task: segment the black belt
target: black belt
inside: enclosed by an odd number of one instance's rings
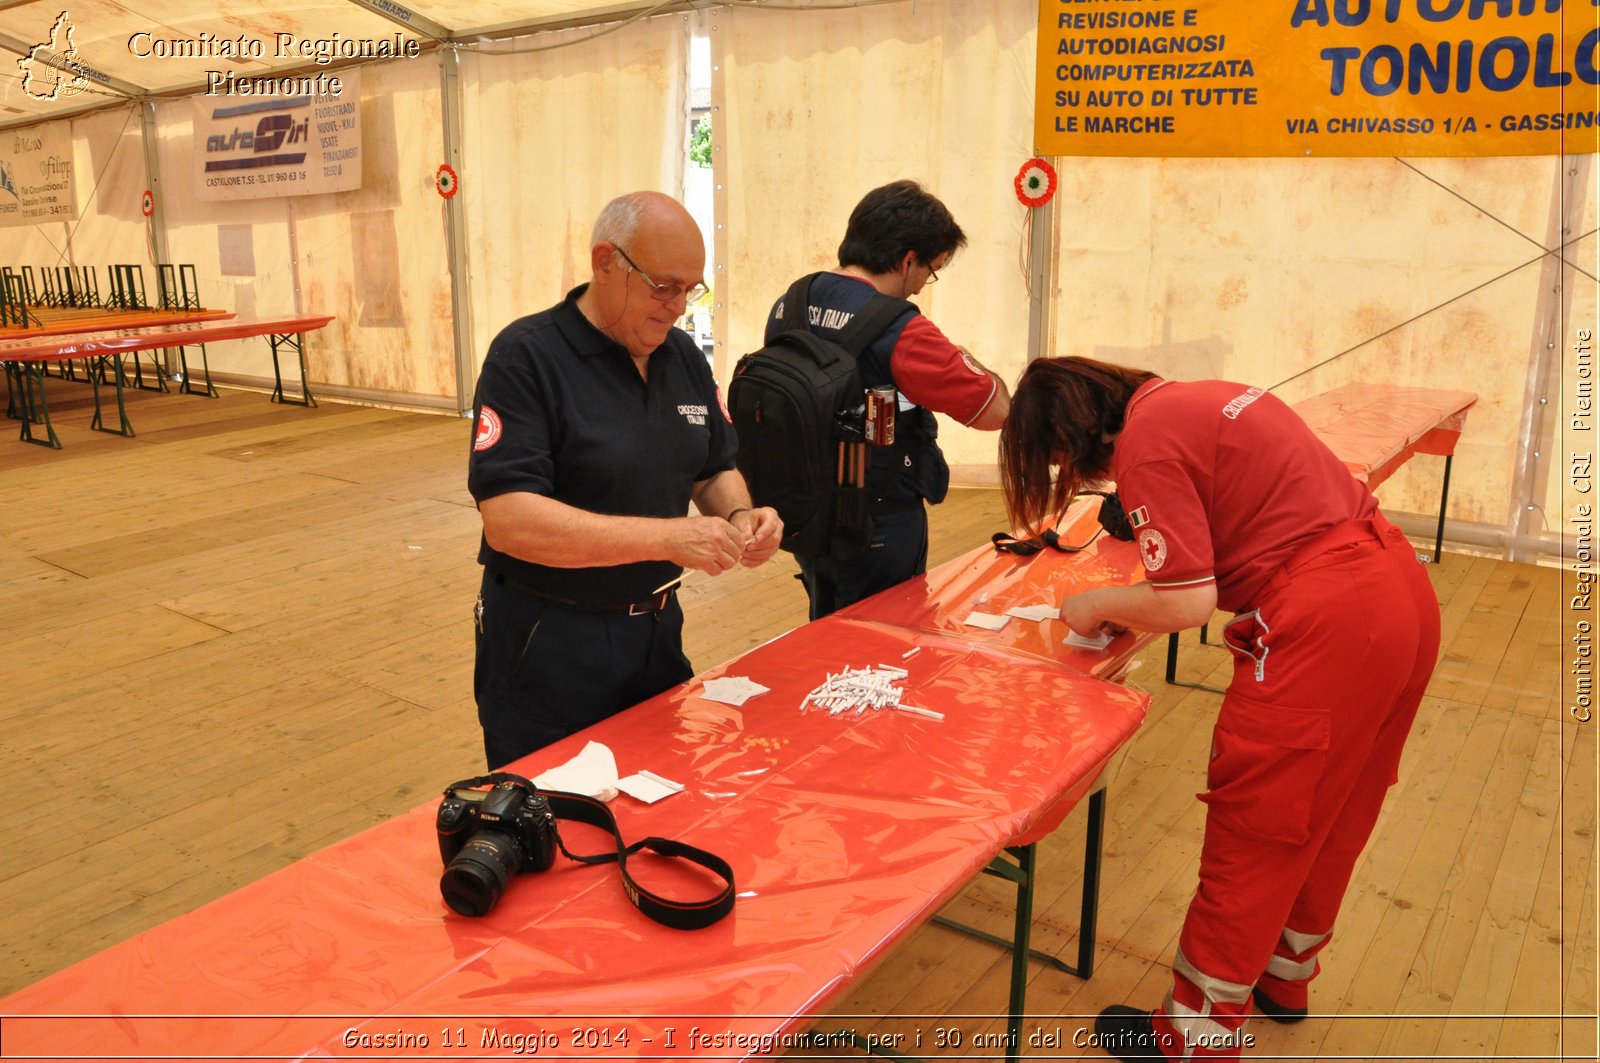
[[[566,606],[585,612],[604,613],[616,613],[632,616],[650,615],[661,611],[669,605],[675,596],[676,588],[671,588],[649,598],[632,603],[610,604],[587,603],[551,594],[533,587],[506,573],[498,572],[493,575],[495,581],[519,593],[536,599]]]

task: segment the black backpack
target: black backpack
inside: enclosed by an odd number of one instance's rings
[[[834,341],[817,335],[807,329],[810,284],[819,273],[797,279],[784,296],[784,329],[764,347],[740,358],[729,386],[729,410],[738,439],[737,465],[756,505],[774,507],[785,524],[781,547],[803,559],[830,557],[846,560],[863,555],[870,541],[869,491],[865,487],[866,445],[862,442],[860,410],[865,397],[857,362],[861,353],[914,304],[879,293],[856,313]]]

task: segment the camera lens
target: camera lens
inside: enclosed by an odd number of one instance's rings
[[[514,835],[498,830],[482,830],[469,839],[444,871],[440,885],[442,895],[449,907],[462,915],[481,916],[491,911],[498,902],[511,878],[523,864],[521,848]]]

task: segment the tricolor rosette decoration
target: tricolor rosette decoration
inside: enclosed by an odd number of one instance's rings
[[[1014,182],[1017,197],[1021,203],[1030,208],[1038,208],[1049,202],[1057,190],[1058,181],[1056,172],[1049,162],[1041,158],[1034,158],[1027,161],[1018,172]]]
[[[435,179],[436,189],[439,195],[445,199],[453,198],[459,189],[459,177],[449,164],[443,164],[437,170]]]

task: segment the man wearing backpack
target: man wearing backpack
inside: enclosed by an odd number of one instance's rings
[[[938,504],[947,494],[950,470],[937,444],[936,410],[980,430],[998,431],[1009,410],[1009,392],[1003,381],[943,334],[912,306],[894,319],[861,353],[858,363],[863,388],[894,386],[898,401],[894,445],[870,447],[866,476],[871,522],[870,544],[862,556],[846,560],[829,556],[797,558],[814,620],[926,571],[928,542],[926,502]],[[838,270],[815,275],[803,313],[810,332],[836,341],[853,317],[874,300],[875,292],[905,300],[935,281],[967,238],[945,205],[914,181],[900,180],[870,191],[852,211],[839,252]],[[768,318],[766,343],[793,323],[781,298]]]

